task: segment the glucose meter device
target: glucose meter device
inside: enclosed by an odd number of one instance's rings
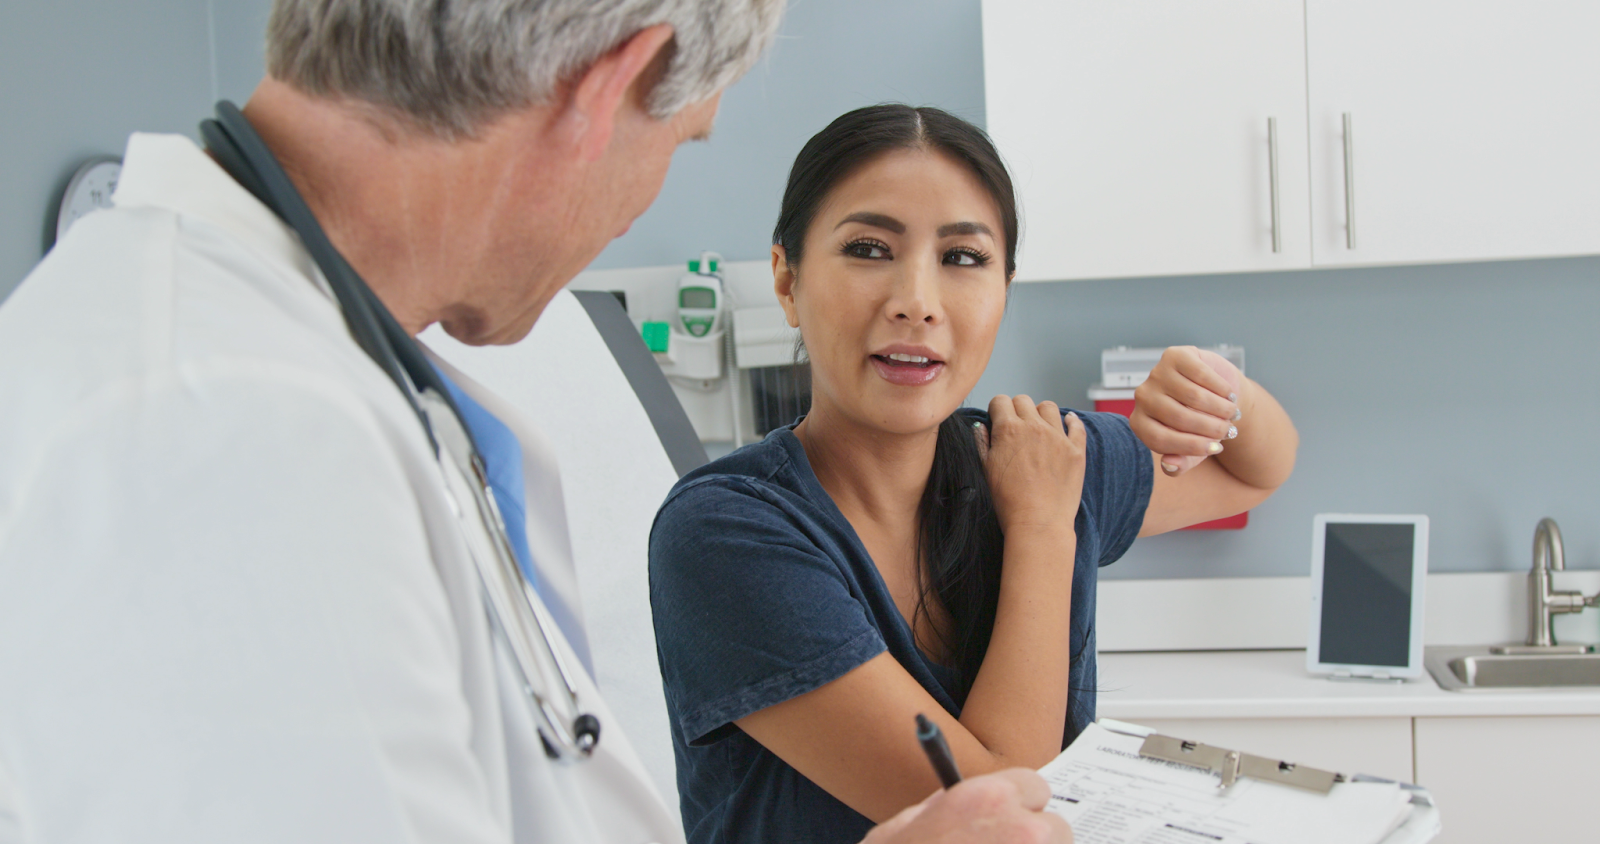
[[[717,259],[712,253],[703,253],[701,259],[688,261],[689,273],[681,278],[678,287],[678,312],[680,322],[685,333],[696,338],[702,338],[720,329],[724,307],[724,292]]]

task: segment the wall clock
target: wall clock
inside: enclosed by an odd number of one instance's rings
[[[99,156],[85,161],[75,172],[61,195],[55,222],[53,243],[58,241],[77,220],[94,210],[109,207],[121,173],[121,159],[109,156]]]

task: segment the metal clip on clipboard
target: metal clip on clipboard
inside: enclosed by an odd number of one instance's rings
[[[1282,784],[1327,795],[1335,783],[1347,781],[1344,775],[1336,773],[1152,733],[1146,737],[1140,750],[1140,756],[1207,770],[1220,776],[1220,789],[1227,790],[1241,777]]]

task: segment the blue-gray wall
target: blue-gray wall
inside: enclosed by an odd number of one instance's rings
[[[1109,346],[1231,342],[1247,347],[1251,374],[1278,393],[1302,429],[1301,463],[1294,479],[1239,532],[1181,534],[1141,541],[1107,576],[1296,574],[1308,567],[1311,514],[1332,511],[1423,512],[1433,518],[1432,565],[1446,571],[1525,568],[1534,521],[1547,514],[1563,522],[1573,567],[1600,568],[1600,379],[1595,376],[1590,327],[1600,316],[1600,257],[1505,263],[1019,285],[977,404],[994,392],[1025,392],[1079,404],[1097,371],[1099,349]],[[671,264],[711,247],[732,260],[762,259],[789,162],[807,137],[846,109],[886,99],[937,105],[982,123],[983,89],[979,0],[793,0],[779,40],[762,64],[726,94],[714,139],[682,150],[656,205],[596,262],[597,268]],[[93,153],[118,153],[134,128],[191,134],[216,95],[243,100],[261,73],[261,33],[269,0],[68,0],[47,4],[12,4],[0,42],[0,296],[37,261],[46,207],[76,160]]]
[[[1569,565],[1580,569],[1600,566],[1600,437],[1600,383],[1591,338],[1600,307],[1600,257],[1535,261],[1017,285],[994,357],[973,399],[1023,390],[1083,405],[1086,387],[1098,378],[1098,351],[1109,346],[1231,342],[1246,347],[1249,374],[1277,394],[1297,422],[1302,442],[1296,474],[1277,495],[1255,511],[1244,531],[1181,533],[1141,540],[1107,576],[1293,575],[1309,570],[1311,517],[1318,512],[1424,513],[1431,517],[1430,564],[1435,571],[1527,569],[1534,523],[1551,515],[1564,526]]]
[[[94,155],[121,155],[129,133],[135,130],[195,134],[195,127],[218,95],[245,98],[259,78],[267,0],[59,0],[43,3],[8,3],[0,33],[0,299],[29,272],[42,253],[50,207],[78,163]]]
[[[807,139],[844,111],[886,100],[937,106],[983,125],[984,103],[980,1],[976,0],[792,0],[775,44],[752,71],[725,93],[712,140],[680,149],[656,204],[594,262],[595,269],[672,264],[706,249],[720,251],[727,260],[767,260],[773,225],[791,162]]]

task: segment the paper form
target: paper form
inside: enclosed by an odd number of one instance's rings
[[[1072,823],[1076,844],[1380,844],[1412,815],[1411,794],[1394,783],[1338,783],[1325,795],[1275,783],[1240,778],[1226,793],[1218,790],[1219,777],[1204,770],[1139,756],[1142,736],[1122,734],[1093,723],[1068,749],[1040,771],[1052,789],[1050,809]]]

